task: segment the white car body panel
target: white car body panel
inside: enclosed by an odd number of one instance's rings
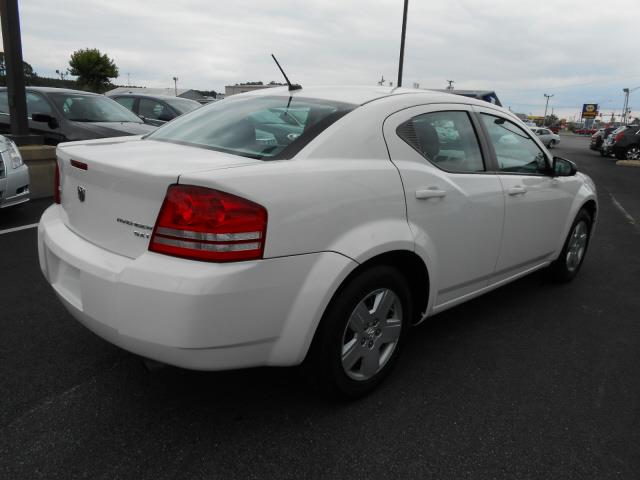
[[[442,303],[484,287],[494,269],[499,250],[503,219],[504,200],[499,181],[495,174],[448,173],[434,166],[396,135],[397,127],[415,116],[441,110],[453,111],[457,110],[470,111],[470,107],[447,104],[439,104],[405,109],[385,119],[384,133],[392,160],[400,172],[405,190],[408,217],[413,229],[414,241],[431,251],[430,258],[437,258],[442,268],[430,269],[432,284],[438,285],[436,304]],[[418,199],[415,192],[426,189],[442,190],[446,195],[441,198]]]
[[[150,358],[188,368],[213,370],[263,365],[294,365],[303,361],[325,309],[345,279],[361,265],[382,254],[400,251],[414,254],[428,269],[429,285],[420,286],[429,297],[422,317],[451,307],[541,267],[557,257],[575,215],[588,200],[596,201],[594,184],[584,175],[561,178],[482,174],[450,174],[426,162],[394,132],[398,124],[420,112],[461,109],[471,112],[485,109],[523,125],[514,115],[480,101],[441,93],[399,89],[330,87],[291,92],[277,88],[245,95],[295,95],[363,104],[327,128],[290,160],[262,161],[209,150],[133,137],[61,144],[58,149],[62,188],[62,204],[50,207],[43,216],[38,229],[39,258],[43,273],[72,315],[93,331],[121,347]],[[211,264],[148,252],[148,233],[155,222],[168,186],[175,183],[203,186],[236,195],[260,204],[269,212],[263,260]],[[432,185],[447,191],[443,199],[417,200],[415,191]],[[511,184],[526,184],[528,191],[522,198],[511,198],[507,192]],[[87,163],[87,170],[71,167],[70,160]],[[86,198],[80,202],[79,186],[86,188]]]

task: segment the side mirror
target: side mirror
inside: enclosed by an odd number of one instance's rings
[[[558,177],[574,176],[577,172],[577,167],[575,163],[569,160],[559,157],[553,157],[553,176]]]
[[[40,122],[47,123],[51,129],[55,129],[59,127],[59,124],[56,118],[51,115],[42,113],[33,113],[30,118],[35,122]]]

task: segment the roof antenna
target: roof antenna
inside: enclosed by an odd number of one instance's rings
[[[283,75],[288,85],[288,87],[289,91],[298,90],[298,89],[302,89],[301,85],[297,84],[291,84],[287,76],[282,68],[276,58],[272,53],[271,55],[272,57],[278,67]]]

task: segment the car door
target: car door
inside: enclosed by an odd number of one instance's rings
[[[26,99],[29,129],[31,133],[43,136],[46,144],[55,145],[67,139],[62,131],[61,127],[62,123],[59,115],[44,95],[38,92],[26,90]],[[33,113],[45,114],[49,115],[56,120],[52,122],[37,122],[32,120]]]
[[[564,230],[573,199],[580,183],[573,177],[552,177],[551,172],[551,160],[539,141],[535,140],[528,130],[500,111],[481,107],[475,107],[488,142],[498,178],[502,185],[505,204],[505,217],[502,241],[493,281],[499,281],[537,266],[551,259],[554,252],[562,245]]]
[[[437,288],[435,309],[484,287],[493,273],[498,254],[504,211],[504,200],[499,180],[487,167],[484,153],[477,135],[478,126],[467,105],[455,104],[439,104],[408,108],[392,115],[384,121],[383,131],[391,159],[400,172],[405,191],[408,219],[413,231],[417,248],[433,256],[430,267],[431,283]]]

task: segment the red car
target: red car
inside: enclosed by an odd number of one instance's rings
[[[584,135],[593,135],[598,130],[594,129],[586,129],[582,128],[584,129],[578,129],[574,131],[575,134]]]

